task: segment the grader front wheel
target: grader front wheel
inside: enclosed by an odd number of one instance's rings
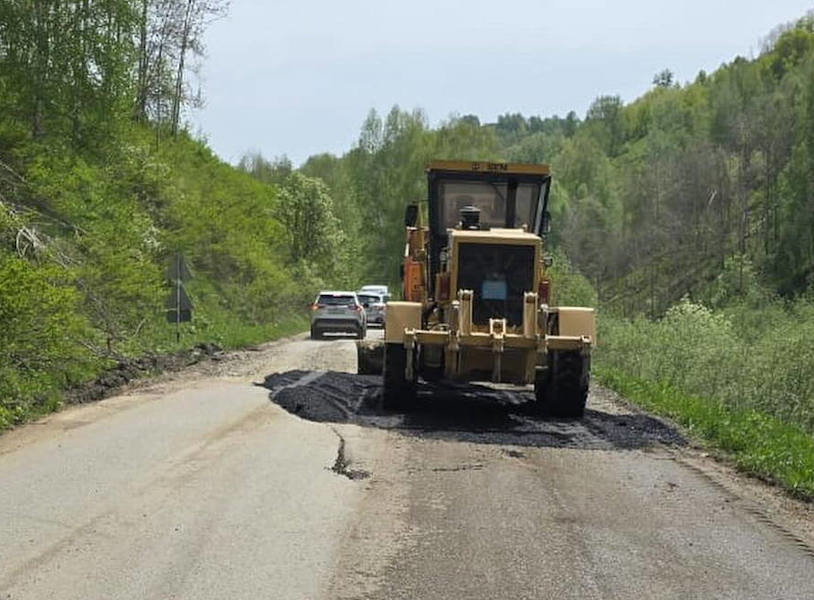
[[[549,352],[547,365],[537,369],[535,380],[535,398],[538,411],[541,415],[564,418],[581,418],[584,414],[588,394],[590,375],[590,356],[584,356],[579,350]]]

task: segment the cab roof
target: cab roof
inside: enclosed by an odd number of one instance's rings
[[[437,160],[428,163],[426,171],[431,172],[442,171],[476,173],[483,173],[517,175],[550,175],[550,167],[546,164],[510,163],[502,162]]]

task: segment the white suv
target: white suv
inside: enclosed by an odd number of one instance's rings
[[[360,339],[365,338],[367,327],[367,319],[365,311],[354,292],[342,291],[322,291],[317,297],[315,301],[311,306],[310,331],[312,339],[321,339],[324,333],[330,332],[353,333]]]

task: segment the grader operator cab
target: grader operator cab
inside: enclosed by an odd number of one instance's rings
[[[383,378],[383,403],[388,407],[406,407],[415,397],[417,380],[485,381],[534,386],[537,411],[551,416],[580,417],[584,411],[588,391],[591,349],[595,341],[595,321],[593,308],[549,307],[550,283],[545,274],[543,239],[549,224],[547,205],[551,176],[546,165],[437,161],[427,167],[429,227],[423,226],[419,205],[408,205],[405,218],[406,240],[403,268],[403,300],[387,303],[383,364],[379,362]],[[360,372],[370,372],[369,349],[359,346]]]

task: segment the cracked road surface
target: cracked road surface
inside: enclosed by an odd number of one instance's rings
[[[523,410],[524,395],[497,389],[421,389],[419,406],[408,415],[382,413],[376,406],[376,381],[342,375],[356,369],[353,340],[341,339],[313,342],[300,337],[241,353],[133,388],[117,397],[91,405],[72,408],[0,437],[0,599],[91,598],[294,598],[486,598],[814,598],[812,511],[756,483],[740,478],[691,447],[669,425],[626,407],[606,391],[595,386],[584,422],[540,421]]]

